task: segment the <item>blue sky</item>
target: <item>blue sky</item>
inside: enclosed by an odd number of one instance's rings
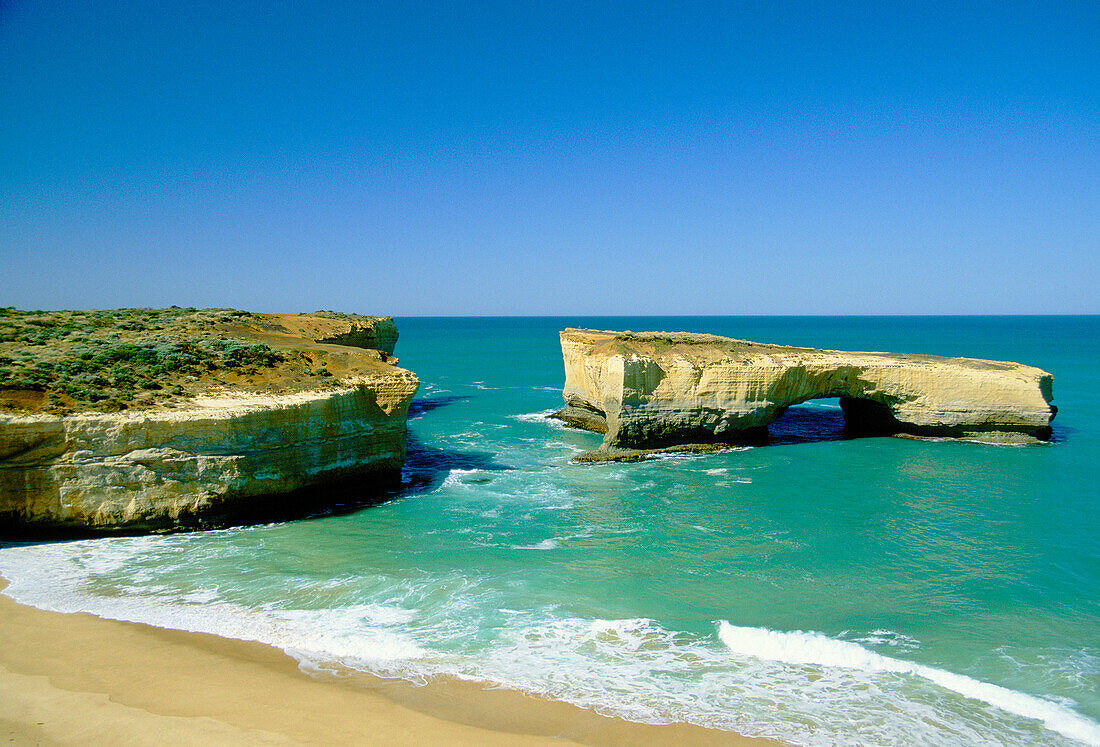
[[[398,315],[537,314],[913,314],[1100,313],[1100,3],[543,3],[0,2],[0,305],[36,308],[191,305],[288,312],[323,308]]]

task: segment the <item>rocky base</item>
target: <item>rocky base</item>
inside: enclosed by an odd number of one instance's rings
[[[605,413],[582,402],[577,401],[569,404],[562,409],[548,416],[549,417],[563,422],[568,426],[582,430],[604,434],[608,431]]]
[[[712,453],[737,447],[732,444],[724,444],[708,443],[706,444],[683,444],[661,448],[643,449],[629,449],[614,447],[601,448],[576,455],[571,461],[579,463],[620,462],[634,462],[643,461],[665,455],[683,453]]]

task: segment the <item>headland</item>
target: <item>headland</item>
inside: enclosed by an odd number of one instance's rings
[[[173,308],[100,311],[21,312],[5,308],[0,316],[0,523],[9,533],[85,531],[152,531],[216,526],[262,508],[270,499],[367,476],[379,483],[396,481],[405,457],[407,408],[420,383],[414,374],[395,365],[396,328],[391,318],[320,312],[309,314],[256,314],[234,310]]]

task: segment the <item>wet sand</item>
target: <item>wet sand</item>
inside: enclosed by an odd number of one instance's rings
[[[760,745],[771,743],[689,725],[654,726],[631,723],[558,702],[455,680],[435,680],[424,686],[366,676],[319,678],[302,673],[293,658],[268,645],[107,620],[84,614],[58,614],[24,606],[0,594],[0,743],[27,744],[284,744],[288,743],[481,744],[611,744]]]

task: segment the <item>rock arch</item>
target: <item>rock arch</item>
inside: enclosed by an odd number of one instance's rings
[[[995,442],[1024,442],[1050,439],[1055,409],[1052,405],[1052,375],[1037,368],[1016,363],[920,355],[835,351],[762,344],[715,336],[686,333],[639,333],[568,329],[560,333],[566,377],[563,395],[567,405],[557,416],[574,426],[605,432],[604,447],[653,448],[695,443],[759,441],[769,424],[792,406],[817,398],[838,398],[849,427],[866,433],[963,438]]]

